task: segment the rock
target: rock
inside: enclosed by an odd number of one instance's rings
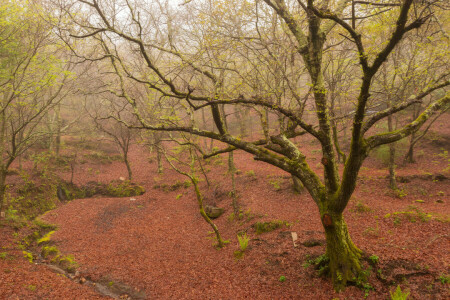
[[[294,247],[297,247],[296,240],[297,242],[298,236],[296,232],[295,232],[291,232],[292,239]]]
[[[206,205],[205,207],[205,211],[208,217],[212,219],[218,218],[219,217],[224,213],[224,209],[222,208],[211,206],[210,205]]]
[[[84,284],[86,281],[87,280],[83,277],[81,278],[80,278],[79,282],[80,284]]]
[[[120,182],[121,181],[125,181],[125,178],[123,177],[119,177]]]

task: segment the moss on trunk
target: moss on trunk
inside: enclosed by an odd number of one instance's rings
[[[329,260],[327,266],[323,267],[321,271],[331,276],[334,287],[336,291],[342,290],[350,282],[358,282],[362,273],[360,261],[362,251],[355,246],[349,235],[347,226],[342,215],[343,214],[323,214],[323,220],[327,243],[326,255]],[[325,221],[326,217],[329,220]]]

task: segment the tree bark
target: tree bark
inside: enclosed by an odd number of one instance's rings
[[[292,177],[293,185],[293,189],[296,193],[300,194],[304,188],[304,187],[301,181],[297,176],[293,175],[290,177]]]
[[[124,162],[126,165],[128,173],[128,178],[131,182],[132,178],[132,172],[130,164],[128,160],[128,158],[127,154],[124,154]]]
[[[232,188],[231,197],[232,195],[232,203],[233,211],[237,217],[238,213],[239,215],[239,205],[237,199],[236,182],[235,178],[236,168],[234,162],[234,158],[233,151],[231,151],[230,153],[229,151],[228,164],[228,172],[229,172],[231,176]]]
[[[329,259],[329,264],[322,270],[330,275],[336,291],[344,289],[348,282],[355,282],[361,275],[361,268],[360,259],[363,252],[355,246],[350,237],[347,226],[345,222],[342,214],[331,214],[323,214],[322,218],[325,230],[327,244],[326,255]]]
[[[193,184],[194,188],[196,194],[199,207],[199,210],[201,215],[204,219],[211,227],[216,235],[217,240],[218,242],[217,247],[222,248],[225,244],[216,225],[213,223],[206,213],[204,209],[203,202],[203,197],[198,186],[198,181],[196,178],[189,176]]]
[[[388,162],[389,168],[389,174],[390,188],[394,190],[397,189],[396,179],[395,170],[395,143],[390,143],[389,146],[389,164]],[[392,117],[391,114],[388,118],[388,129],[390,132],[393,131],[393,126]]]
[[[1,219],[1,214],[3,211],[5,204],[5,200],[6,184],[6,176],[7,170],[4,169],[0,171],[0,217]]]

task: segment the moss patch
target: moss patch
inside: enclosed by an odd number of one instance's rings
[[[45,244],[50,242],[51,237],[55,232],[56,231],[51,231],[49,232],[37,241],[37,244],[40,245]]]
[[[260,234],[272,231],[282,227],[283,225],[287,225],[287,222],[286,222],[279,220],[272,220],[274,221],[266,222],[258,222],[254,224],[254,227],[256,231],[256,234]]]

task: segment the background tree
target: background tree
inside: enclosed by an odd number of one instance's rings
[[[42,126],[46,112],[57,104],[69,92],[63,89],[64,85],[70,78],[71,74],[67,70],[66,62],[58,57],[60,47],[48,24],[39,19],[38,8],[14,1],[9,1],[0,5],[0,22],[2,23],[0,51],[0,156],[0,213],[3,209],[5,192],[5,181],[7,172],[14,160],[35,143],[48,135]]]

